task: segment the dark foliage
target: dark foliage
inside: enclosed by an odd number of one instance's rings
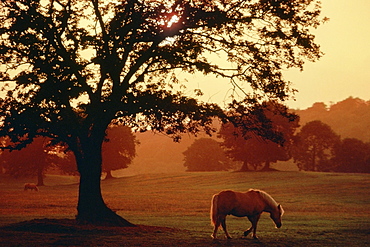
[[[300,170],[309,171],[332,171],[334,164],[330,161],[334,156],[334,147],[340,143],[340,137],[333,131],[329,125],[325,124],[320,121],[313,121],[304,125],[296,137],[295,147],[293,151],[293,157],[295,162]]]
[[[5,170],[5,174],[9,175],[16,178],[28,177],[33,178],[37,177],[37,186],[44,186],[44,177],[46,172],[48,168],[52,167],[57,158],[49,153],[52,148],[47,144],[51,141],[46,138],[38,137],[31,144],[27,145],[24,149],[20,150],[4,150],[0,155],[2,166]],[[6,139],[4,142],[6,143]]]
[[[349,172],[366,173],[370,173],[370,143],[365,143],[360,140],[353,138],[346,138],[343,140],[334,147],[334,156],[332,162],[335,164],[334,171],[341,172]]]
[[[232,168],[232,162],[226,156],[223,149],[221,148],[220,143],[215,140],[208,138],[202,138],[194,141],[194,143],[190,146],[188,148],[184,153],[183,151],[184,157],[184,165],[187,169],[187,171],[226,171]]]
[[[226,154],[234,160],[243,162],[242,171],[255,170],[270,170],[270,164],[279,161],[285,161],[291,158],[290,150],[293,140],[294,131],[299,127],[298,123],[299,119],[297,115],[290,113],[287,108],[283,105],[270,101],[259,105],[255,105],[253,109],[243,114],[246,108],[238,108],[237,111],[243,110],[242,112],[232,113],[234,120],[232,123],[223,124],[219,132],[219,136],[223,139],[222,146],[227,149]]]

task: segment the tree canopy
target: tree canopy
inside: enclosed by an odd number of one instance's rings
[[[183,152],[184,156],[184,165],[187,169],[187,171],[226,171],[232,168],[232,162],[226,156],[223,149],[221,148],[220,143],[213,139],[209,138],[201,138],[194,141],[192,145],[188,147],[188,149]]]
[[[131,225],[106,206],[101,194],[100,179],[102,158],[101,151],[107,128],[113,121],[142,131],[153,130],[163,132],[176,138],[183,132],[196,133],[202,129],[208,133],[212,131],[210,125],[212,116],[226,116],[217,104],[200,102],[175,88],[181,82],[177,72],[211,74],[226,78],[245,96],[242,105],[254,105],[263,98],[284,100],[292,93],[288,82],[283,78],[282,69],[293,67],[302,69],[305,60],[314,61],[322,55],[311,31],[321,23],[319,1],[285,0],[261,0],[257,1],[235,0],[171,0],[167,1],[149,0],[115,0],[111,1],[95,0],[11,0],[0,2],[0,80],[8,84],[2,87],[7,96],[1,98],[0,135],[10,137],[12,143],[8,148],[21,148],[38,136],[47,136],[58,142],[64,142],[74,154],[80,175],[80,183],[77,219],[82,222]],[[209,58],[210,53],[222,56],[228,61],[227,66]],[[236,107],[240,104],[235,100],[232,107]]]
[[[343,140],[334,147],[334,156],[332,160],[334,167],[334,171],[343,172],[351,172],[370,173],[370,143],[365,143],[360,140],[353,138],[346,138]]]
[[[34,140],[31,144],[27,145],[27,147],[21,150],[4,150],[0,156],[2,165],[5,169],[5,173],[11,176],[16,178],[23,177],[37,177],[37,186],[44,186],[44,176],[47,168],[51,167],[53,162],[58,159],[54,156],[49,153],[51,147],[48,147],[48,142],[51,142],[45,138],[39,137]]]
[[[102,166],[103,170],[106,174],[106,178],[112,178],[111,171],[120,169],[127,168],[134,158],[136,154],[136,145],[138,142],[135,136],[130,128],[126,126],[114,126],[109,128],[107,132],[107,136],[108,138],[103,144],[102,154],[103,158]]]
[[[245,117],[236,127],[230,123],[223,124],[219,132],[219,136],[223,139],[222,146],[226,148],[226,154],[234,160],[243,162],[242,171],[247,171],[251,169],[256,170],[270,170],[270,163],[281,161],[285,161],[291,158],[290,152],[290,148],[293,141],[294,132],[299,127],[298,122],[299,118],[295,115],[289,112],[284,105],[271,102],[264,102],[260,107],[256,108]],[[258,135],[254,129],[259,129],[261,124],[267,126],[263,128],[264,133]],[[263,139],[264,136],[270,136],[270,138]]]
[[[333,131],[330,126],[320,121],[316,120],[317,121],[312,121],[304,125],[298,134],[295,142],[295,146],[293,153],[293,158],[297,165],[300,170],[311,171],[330,171],[333,167],[331,160],[334,156],[334,149],[340,142],[340,136]]]

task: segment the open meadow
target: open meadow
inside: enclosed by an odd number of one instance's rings
[[[0,246],[370,246],[370,174],[309,173],[305,172],[210,172],[200,173],[147,174],[102,181],[103,195],[108,206],[115,210],[126,219],[140,226],[128,228],[77,226],[71,223],[76,213],[78,186],[78,179],[75,177],[48,175],[45,180],[46,186],[40,188],[40,192],[30,191],[23,191],[23,184],[30,181],[25,179],[16,180],[0,175]],[[210,202],[213,194],[225,189],[244,191],[254,188],[266,191],[278,202],[282,204],[285,210],[282,228],[276,229],[268,214],[264,213],[259,221],[257,232],[259,240],[253,240],[250,236],[243,238],[243,232],[251,225],[246,218],[227,217],[228,230],[233,239],[227,240],[220,228],[217,240],[212,240],[210,236],[213,230],[209,219]]]

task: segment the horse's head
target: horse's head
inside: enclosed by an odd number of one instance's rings
[[[282,225],[282,216],[284,213],[284,211],[281,205],[279,203],[275,210],[272,210],[270,214],[271,219],[273,220],[277,228],[280,228]]]

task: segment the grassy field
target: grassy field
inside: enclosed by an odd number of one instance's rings
[[[50,222],[45,226],[48,230],[33,229],[24,225],[33,223],[32,219],[73,219],[76,211],[78,184],[77,178],[60,176],[48,176],[45,181],[47,186],[41,187],[39,192],[23,191],[23,184],[29,180],[15,180],[5,177],[0,177],[0,227],[0,246],[370,246],[370,175],[360,174],[315,173],[297,172],[242,173],[215,172],[205,173],[147,174],[102,181],[103,195],[108,206],[133,223],[144,226],[130,229],[77,229],[64,226],[53,226]],[[212,227],[209,218],[210,201],[213,194],[225,189],[245,191],[250,188],[256,188],[264,190],[274,197],[285,209],[282,228],[276,229],[268,214],[263,214],[257,229],[258,241],[242,237],[242,233],[249,227],[248,219],[229,216],[227,220],[228,230],[234,239],[226,240],[221,229],[218,240],[211,240]],[[10,224],[22,221],[27,221],[17,228],[5,228]],[[156,228],[146,228],[145,226],[156,226]]]

